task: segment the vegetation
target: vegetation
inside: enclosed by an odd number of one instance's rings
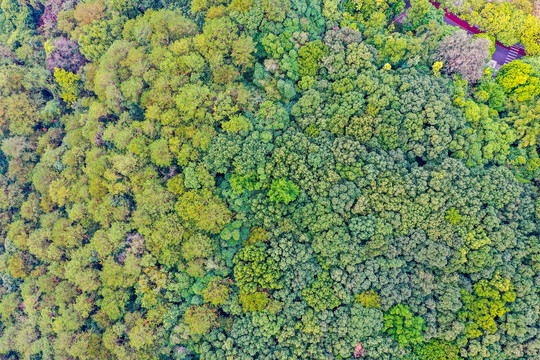
[[[498,41],[507,46],[511,46],[518,43],[522,43],[529,55],[540,55],[540,44],[538,41],[540,38],[540,19],[533,14],[536,6],[535,0],[525,0],[517,2],[503,1],[499,2],[463,0],[459,2],[455,2],[448,0],[439,1],[444,7],[457,14],[467,21],[485,31],[489,34],[496,37]]]
[[[474,38],[443,23],[443,13],[425,0],[402,1],[270,0],[115,1],[111,0],[3,0],[0,5],[0,359],[195,359],[426,360],[537,359],[540,348],[539,324],[540,220],[540,65],[537,24],[529,2],[461,2],[459,8],[444,4],[490,34]],[[530,56],[503,66],[496,74],[486,69],[494,38],[506,44],[522,41]],[[392,21],[403,13],[402,23]]]

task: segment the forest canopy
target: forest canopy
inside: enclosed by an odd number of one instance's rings
[[[444,13],[426,0],[190,0],[3,0],[0,5],[0,360],[144,359],[213,360],[285,359],[452,360],[536,360],[540,351],[540,48],[540,25],[531,2],[442,1],[442,5],[487,32],[476,37],[443,22]],[[496,39],[506,45],[524,44],[528,55],[495,69],[488,67]]]

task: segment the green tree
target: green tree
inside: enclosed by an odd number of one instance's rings
[[[298,186],[293,183],[292,181],[282,178],[278,180],[273,180],[268,194],[270,201],[281,202],[287,204],[295,200],[299,193]]]
[[[459,350],[458,346],[454,343],[443,340],[436,339],[432,339],[427,343],[419,344],[414,347],[414,353],[418,355],[420,359],[424,360],[459,360],[463,359],[459,356]]]
[[[217,325],[217,315],[215,311],[204,305],[200,306],[195,305],[188,308],[183,317],[184,322],[188,325],[189,329],[190,335],[195,337],[207,334],[211,329]]]
[[[399,304],[392,307],[389,311],[384,314],[384,326],[383,331],[394,337],[402,347],[409,346],[418,344],[424,342],[423,332],[426,330],[425,321],[422,317],[414,316],[408,305]]]
[[[496,79],[497,83],[501,85],[507,93],[517,98],[518,101],[528,101],[533,99],[540,94],[540,79],[535,72],[532,66],[520,60],[517,60],[503,66],[498,73]]]
[[[317,312],[329,309],[333,309],[340,305],[341,303],[340,299],[335,295],[335,292],[331,285],[332,283],[329,274],[326,272],[322,272],[317,275],[317,279],[307,288],[302,291],[302,296],[308,305],[312,307]]]
[[[482,335],[484,330],[488,334],[492,334],[496,332],[498,328],[496,320],[504,315],[509,310],[505,305],[516,300],[516,294],[513,290],[513,286],[508,279],[507,280],[494,278],[491,282],[483,279],[474,285],[474,293],[470,293],[462,289],[461,294],[464,306],[459,312],[459,316],[461,320],[466,322],[466,337],[473,339]]]
[[[318,68],[318,63],[323,56],[327,55],[328,50],[320,40],[308,43],[299,49],[298,54],[299,74],[302,76],[316,76]]]
[[[192,223],[202,230],[214,233],[219,233],[230,220],[231,214],[224,202],[215,196],[208,190],[205,189],[200,191],[190,190],[182,195],[176,205],[176,209],[181,218]]]
[[[281,274],[278,264],[267,254],[265,245],[262,243],[258,243],[244,247],[238,251],[234,258],[234,274],[236,283],[240,289],[241,293],[254,293],[258,288],[267,289],[278,289],[282,287],[279,281]]]
[[[268,294],[264,292],[256,292],[247,294],[241,293],[239,296],[240,302],[245,312],[262,311],[267,305],[269,301]]]
[[[371,291],[365,291],[360,294],[355,295],[355,300],[356,302],[360,302],[363,306],[370,308],[380,308],[380,300],[379,295],[373,290],[369,290]]]
[[[55,68],[54,76],[61,90],[60,96],[68,105],[74,102],[77,98],[79,91],[77,84],[79,80],[79,76],[63,69]]]
[[[206,287],[202,292],[203,297],[205,301],[210,303],[214,305],[221,305],[225,303],[228,299],[231,293],[230,284],[233,282],[229,279],[224,279],[220,277],[216,277],[209,282]]]

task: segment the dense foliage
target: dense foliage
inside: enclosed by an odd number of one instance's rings
[[[493,41],[489,36],[472,37],[443,23],[443,13],[425,0],[402,1],[274,0],[142,0],[3,0],[0,7],[0,359],[371,359],[376,360],[538,359],[540,302],[540,57],[528,57],[506,64],[495,75],[487,66]],[[533,55],[538,44],[528,16],[521,28],[490,29],[482,22],[492,9],[530,13],[529,2],[462,4],[485,10],[470,13],[500,41],[522,42]],[[392,21],[403,12],[403,25]]]
[[[522,43],[529,55],[540,55],[540,18],[538,18],[538,2],[531,0],[509,1],[464,0],[458,2],[447,0],[441,0],[440,3],[451,11],[457,13],[466,20],[495,37],[504,45],[511,46],[517,43]]]

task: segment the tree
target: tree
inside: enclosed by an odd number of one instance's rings
[[[521,36],[521,42],[525,47],[528,55],[540,55],[540,47],[539,43],[540,35],[540,20],[536,17],[529,14],[526,18],[525,23],[523,28],[524,30]]]
[[[230,284],[233,282],[229,279],[224,279],[220,277],[215,277],[212,281],[208,283],[206,287],[202,293],[205,302],[209,302],[214,305],[221,305],[225,303],[228,299],[231,293]]]
[[[16,135],[28,135],[32,133],[34,127],[39,121],[39,115],[36,110],[33,100],[26,93],[16,93],[8,97],[4,98],[0,106],[0,129],[4,128],[9,128],[10,132]]]
[[[410,24],[411,30],[416,30],[421,26],[425,26],[432,20],[436,20],[439,24],[443,25],[444,11],[441,9],[436,9],[429,1],[425,0],[411,0],[411,6],[406,12],[406,19]]]
[[[283,202],[287,204],[295,200],[298,195],[299,191],[298,187],[291,181],[282,178],[278,180],[273,180],[271,186],[270,190],[268,194],[270,201],[274,201],[278,203]]]
[[[444,64],[433,57],[440,40],[454,31],[441,23],[441,12],[424,0],[412,1],[404,26],[392,20],[404,12],[403,0],[322,1],[204,0],[185,1],[129,0],[4,0],[0,5],[0,336],[0,357],[32,359],[331,359],[514,359],[533,360],[539,352],[537,274],[540,269],[540,243],[538,239],[540,158],[537,153],[540,105],[534,88],[540,65],[533,56],[503,68],[495,81],[486,73],[475,85],[458,76],[437,76]],[[450,0],[441,0],[443,6],[471,21],[478,18],[502,41],[535,40],[529,0],[506,2],[464,1],[458,10]],[[70,100],[70,107],[61,105],[61,95]]]
[[[214,233],[219,233],[230,220],[231,214],[226,205],[223,201],[215,196],[208,190],[205,189],[200,191],[190,190],[182,195],[176,205],[176,209],[181,218],[192,223],[202,230]]]
[[[328,50],[320,40],[308,43],[299,49],[298,54],[299,74],[302,76],[315,76],[317,72],[318,68],[318,63],[323,56],[327,55]]]
[[[102,0],[94,0],[78,4],[74,12],[74,17],[77,22],[82,26],[91,24],[95,21],[105,17],[105,13],[106,7]]]
[[[188,325],[191,337],[192,336],[196,337],[207,334],[211,329],[217,325],[217,315],[215,311],[204,305],[200,306],[195,305],[188,308],[183,317],[184,322]]]
[[[258,243],[244,247],[238,251],[234,258],[234,274],[236,283],[240,289],[241,293],[254,293],[258,288],[269,289],[278,289],[282,287],[279,281],[281,274],[277,263],[267,254],[265,245],[262,243]]]
[[[55,71],[55,68],[59,68],[71,73],[77,73],[81,67],[85,65],[86,61],[85,57],[80,52],[77,43],[64,37],[60,37],[51,41],[50,45],[52,49],[48,55],[47,60],[47,64],[50,71]]]
[[[497,82],[493,80],[489,80],[482,83],[478,88],[477,99],[481,102],[487,102],[490,108],[494,109],[498,111],[504,111],[506,108],[507,96],[503,87]]]
[[[341,304],[341,302],[335,293],[331,286],[331,281],[327,272],[322,272],[317,275],[317,279],[307,288],[302,291],[302,296],[308,305],[318,312],[329,309],[332,310]]]
[[[513,286],[508,279],[499,279],[495,278],[490,281],[483,279],[474,285],[474,293],[472,294],[463,289],[461,292],[464,306],[459,313],[460,319],[466,322],[466,334],[467,338],[473,339],[482,335],[482,330],[488,334],[492,334],[496,332],[498,328],[496,319],[501,317],[509,310],[505,305],[516,300],[516,294],[513,290]]]
[[[459,355],[459,349],[455,343],[437,339],[432,339],[427,343],[421,344],[414,346],[414,353],[418,355],[420,359],[431,360],[458,360],[462,359]]]
[[[291,6],[289,0],[277,0],[279,1],[262,0],[262,7],[268,19],[272,21],[280,22],[284,20]]]
[[[416,316],[413,315],[410,309],[407,305],[398,304],[391,308],[388,312],[384,314],[384,326],[383,330],[394,337],[401,346],[406,346],[415,345],[424,342],[423,332],[426,330],[425,321],[422,317]]]
[[[473,38],[464,31],[459,30],[441,40],[435,56],[437,61],[441,61],[444,63],[442,70],[449,74],[458,74],[469,82],[473,83],[477,81],[483,76],[485,67],[489,59],[490,40],[485,38]]]
[[[203,29],[203,33],[198,35],[194,39],[194,44],[198,51],[205,57],[213,71],[214,81],[221,83],[227,83],[236,79],[238,75],[238,71],[244,71],[252,66],[253,55],[251,54],[254,50],[254,44],[250,38],[244,35],[239,36],[236,27],[228,17],[223,17],[210,20],[205,25]]]
[[[535,72],[532,66],[520,60],[517,60],[503,66],[498,73],[496,79],[497,83],[501,85],[508,94],[510,94],[519,101],[528,101],[533,99],[540,94],[540,79]]]
[[[473,38],[484,38],[489,39],[491,43],[490,42],[489,54],[489,58],[493,58],[492,57],[496,50],[496,46],[495,45],[496,41],[495,37],[486,33],[484,33],[474,34]]]
[[[241,293],[239,296],[240,302],[245,312],[262,311],[267,305],[269,301],[268,294],[264,292],[256,292],[247,294]]]
[[[372,290],[368,291],[365,291],[360,294],[355,295],[355,300],[356,302],[360,302],[363,306],[370,308],[380,308],[380,302],[379,295],[377,294]]]
[[[76,100],[79,93],[79,89],[77,85],[78,79],[79,81],[79,76],[63,69],[55,68],[54,74],[55,78],[61,89],[61,97],[68,105],[72,103]]]

